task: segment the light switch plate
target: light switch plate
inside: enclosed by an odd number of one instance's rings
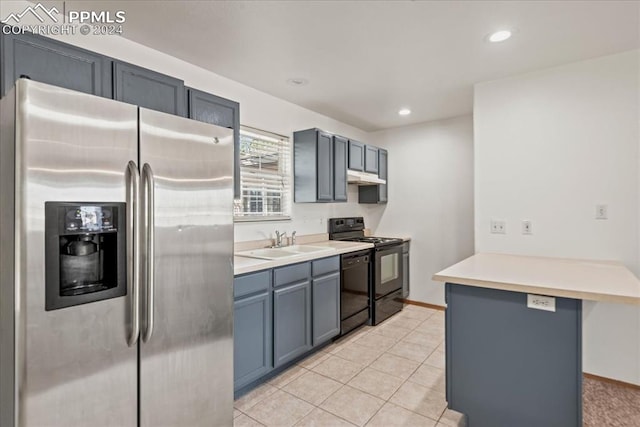
[[[551,297],[547,296],[532,294],[527,294],[527,307],[534,309],[547,311],[554,312],[556,311],[556,304],[555,297]]]

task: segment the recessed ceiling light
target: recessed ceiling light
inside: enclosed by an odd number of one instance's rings
[[[302,78],[290,78],[286,80],[287,84],[291,85],[292,86],[303,86],[308,84],[310,82],[306,79]]]
[[[407,108],[402,108],[404,109],[400,109],[398,112],[399,115],[404,116],[411,114],[411,110]]]
[[[504,41],[510,38],[512,34],[512,32],[508,30],[501,30],[493,33],[489,35],[488,40],[491,42],[495,43]]]

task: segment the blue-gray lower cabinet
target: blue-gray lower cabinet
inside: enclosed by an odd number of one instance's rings
[[[292,360],[308,351],[312,348],[311,323],[311,283],[308,279],[300,282],[274,289],[273,298],[274,358],[274,366],[278,367]]]
[[[236,299],[234,303],[234,388],[238,389],[266,374],[273,369],[272,352],[272,322],[271,297],[270,292],[264,292],[259,294]]]
[[[578,427],[582,425],[581,300],[555,297],[556,312],[544,311],[527,308],[527,294],[446,283],[446,391],[449,408],[465,414],[468,427],[516,426],[521,427]]]
[[[331,274],[319,277],[314,277],[312,281],[312,296],[313,302],[312,306],[313,318],[313,347],[325,342],[339,334],[340,330],[340,271]]]

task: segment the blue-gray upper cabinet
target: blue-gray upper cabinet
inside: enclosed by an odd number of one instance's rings
[[[347,157],[348,143],[347,139],[339,136],[334,136],[333,139],[334,167],[334,175],[333,179],[334,187],[334,201],[339,202],[347,202]]]
[[[336,175],[335,164],[333,135],[318,129],[310,129],[294,132],[294,202],[335,202],[335,186],[334,179]],[[346,163],[341,161],[338,175],[341,180],[344,175],[346,187]],[[346,201],[346,197],[342,200],[343,195],[339,194],[339,201]],[[342,188],[342,182],[339,187]],[[345,169],[343,174],[342,168]]]
[[[228,128],[234,130],[234,197],[237,198],[241,197],[240,190],[240,134],[239,136],[240,124],[239,116],[240,110],[239,103],[234,101],[207,93],[191,88],[187,88],[188,108],[188,117],[192,119]]]
[[[359,203],[374,203],[383,204],[388,202],[388,184],[379,184],[375,185],[358,186],[359,196]],[[388,155],[387,150],[381,149],[376,149],[377,151],[379,161],[378,164],[379,166],[378,177],[388,182]]]
[[[379,168],[378,148],[366,144],[365,149],[365,157],[364,168],[365,172],[378,174]]]
[[[313,309],[313,345],[316,346],[338,335],[340,331],[340,270],[336,272],[323,276],[313,278],[312,283]]]
[[[387,181],[388,179],[387,166],[388,168],[387,154],[387,150],[379,149],[379,171],[378,175],[380,179]],[[378,185],[379,197],[378,203],[387,203],[388,189],[388,183]]]
[[[266,374],[273,369],[272,307],[271,286],[272,270],[267,270],[236,277],[234,281],[234,389],[237,390]]]
[[[273,293],[274,323],[274,366],[278,367],[292,360],[308,351],[312,348],[311,323],[311,282],[307,279],[302,281],[275,289]]]
[[[353,140],[349,140],[348,147],[348,168],[352,170],[360,171],[364,171],[365,153],[365,147],[363,143]]]
[[[130,64],[113,61],[113,99],[150,109],[180,116],[186,116],[185,90],[183,81],[160,73]]]
[[[18,78],[24,76],[36,81],[95,95],[111,98],[111,60],[101,55],[44,37],[30,34],[10,35],[1,34],[0,38],[1,52],[1,92],[3,97],[11,89]]]

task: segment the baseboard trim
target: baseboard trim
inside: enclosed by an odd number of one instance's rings
[[[416,301],[405,299],[403,300],[405,304],[414,305],[423,307],[437,310],[441,311],[445,311],[446,307],[444,306],[437,305]]]
[[[604,382],[624,387],[629,388],[636,390],[640,390],[640,385],[635,384],[622,381],[610,378],[600,376],[583,372],[583,377]]]

